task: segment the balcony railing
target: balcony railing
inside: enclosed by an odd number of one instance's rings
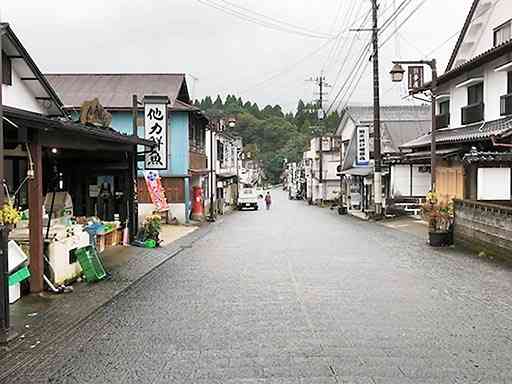
[[[477,103],[479,104],[474,104],[466,106],[461,109],[462,115],[462,123],[463,125],[478,122],[484,120],[484,104],[482,103]]]
[[[500,112],[501,116],[511,115],[512,113],[512,93],[509,94],[501,96],[500,101]]]
[[[445,114],[436,115],[436,127],[437,129],[444,128],[448,127],[450,122],[450,114],[448,113],[443,113]]]

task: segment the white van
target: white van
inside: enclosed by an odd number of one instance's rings
[[[250,185],[243,185],[241,187],[238,199],[237,206],[238,209],[241,210],[245,208],[251,208],[258,211],[258,196],[257,189]]]

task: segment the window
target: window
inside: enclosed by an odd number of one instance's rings
[[[500,26],[494,30],[494,46],[497,46],[511,39],[512,37],[512,22],[508,21]]]
[[[219,162],[221,167],[222,167],[224,160],[224,146],[222,142],[218,140],[217,143],[217,159]]]
[[[12,85],[12,72],[11,59],[8,57],[6,53],[2,51],[2,83],[6,85]]]
[[[450,108],[450,101],[448,100],[439,103],[439,114],[441,115],[445,115],[449,114]]]
[[[507,72],[507,94],[512,94],[512,72]]]
[[[472,105],[479,104],[483,102],[483,83],[479,83],[474,85],[467,88],[468,94],[468,105]]]

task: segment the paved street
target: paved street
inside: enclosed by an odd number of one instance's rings
[[[274,204],[271,211],[244,211],[225,216],[200,240],[150,274],[81,324],[75,332],[38,351],[40,357],[21,368],[15,378],[18,383],[254,383],[510,383],[512,379],[512,269],[451,250],[431,250],[421,238],[383,226],[337,215],[334,211],[309,206],[303,202],[288,201],[284,192],[273,192]]]

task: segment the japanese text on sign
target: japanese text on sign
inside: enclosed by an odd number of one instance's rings
[[[168,132],[167,127],[167,104],[145,104],[144,112],[145,114],[144,120],[145,124],[145,139],[155,142],[156,145],[145,155],[145,169],[152,169],[156,170],[161,169],[167,169],[168,156],[167,137]]]
[[[356,165],[368,165],[370,160],[369,141],[369,126],[358,126],[357,129],[357,147],[356,145],[357,150]]]

